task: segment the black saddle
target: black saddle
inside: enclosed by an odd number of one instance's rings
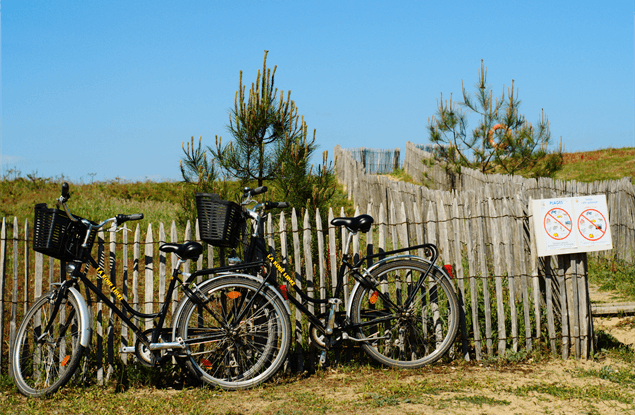
[[[193,241],[190,241],[183,244],[167,243],[163,244],[159,249],[160,251],[168,253],[175,253],[179,257],[184,260],[196,260],[202,254],[203,248],[201,244]]]
[[[365,214],[355,217],[344,217],[334,218],[331,222],[332,225],[337,226],[345,226],[348,230],[352,232],[356,232],[361,231],[362,233],[366,233],[370,230],[371,226],[374,222],[374,219],[370,215]]]

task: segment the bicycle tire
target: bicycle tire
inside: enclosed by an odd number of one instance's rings
[[[374,288],[365,288],[360,286],[355,293],[351,305],[351,317],[353,324],[366,324],[356,329],[355,334],[358,339],[368,339],[361,344],[366,353],[379,362],[389,367],[416,368],[438,361],[449,349],[458,335],[458,300],[450,282],[439,269],[427,263],[413,260],[397,260],[380,266],[371,272],[378,285]],[[413,298],[409,308],[405,310],[404,303],[417,282],[430,269],[427,279]],[[383,319],[378,324],[367,324],[376,319]]]
[[[190,372],[202,382],[228,390],[236,390],[254,387],[268,380],[280,369],[288,354],[291,341],[291,328],[289,316],[283,302],[265,286],[258,294],[260,283],[244,278],[227,276],[216,279],[204,287],[205,307],[200,306],[190,299],[184,307],[177,328],[177,336],[182,338],[187,346],[185,363]],[[238,324],[232,321],[233,317],[244,310],[251,301],[251,306]],[[197,345],[197,338],[205,338],[208,340]],[[224,327],[220,320],[228,326]]]
[[[51,316],[54,306],[56,295],[60,290],[52,290],[39,298],[27,312],[17,331],[15,342],[10,354],[11,372],[18,390],[27,397],[39,397],[51,395],[70,380],[79,365],[84,349],[80,342],[80,334],[83,330],[78,304],[72,295],[67,295],[55,316]],[[54,322],[47,336],[42,338],[42,331],[53,318]]]

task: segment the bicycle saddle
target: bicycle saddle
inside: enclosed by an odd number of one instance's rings
[[[347,217],[334,218],[331,222],[332,225],[337,226],[345,226],[349,231],[354,232],[361,231],[363,234],[369,231],[374,220],[370,215],[364,214],[353,218]]]
[[[163,244],[158,250],[168,253],[174,253],[182,259],[185,260],[196,260],[202,252],[203,248],[201,244],[197,242],[190,241],[183,244],[167,243]]]

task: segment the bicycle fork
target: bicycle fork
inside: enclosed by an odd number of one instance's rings
[[[83,297],[75,287],[68,285],[70,280],[62,283],[54,283],[51,285],[59,285],[60,287],[54,294],[55,298],[48,299],[51,301],[55,301],[49,322],[47,326],[43,331],[41,336],[37,340],[39,343],[49,333],[55,323],[55,317],[59,311],[62,301],[66,298],[73,296],[78,306],[79,315],[77,317],[81,324],[81,332],[79,338],[79,344],[88,349],[92,335],[92,328],[90,320],[88,307]],[[68,328],[63,326],[62,330],[66,330]]]

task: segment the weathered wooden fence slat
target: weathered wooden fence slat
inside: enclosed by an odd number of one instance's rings
[[[6,264],[6,252],[7,254],[6,245],[7,237],[6,224],[6,220],[7,219],[3,218],[2,223],[0,230],[0,295],[3,300],[5,297],[5,286]],[[4,328],[4,300],[0,304],[0,327]],[[3,363],[4,351],[4,342],[0,340],[0,368]]]

